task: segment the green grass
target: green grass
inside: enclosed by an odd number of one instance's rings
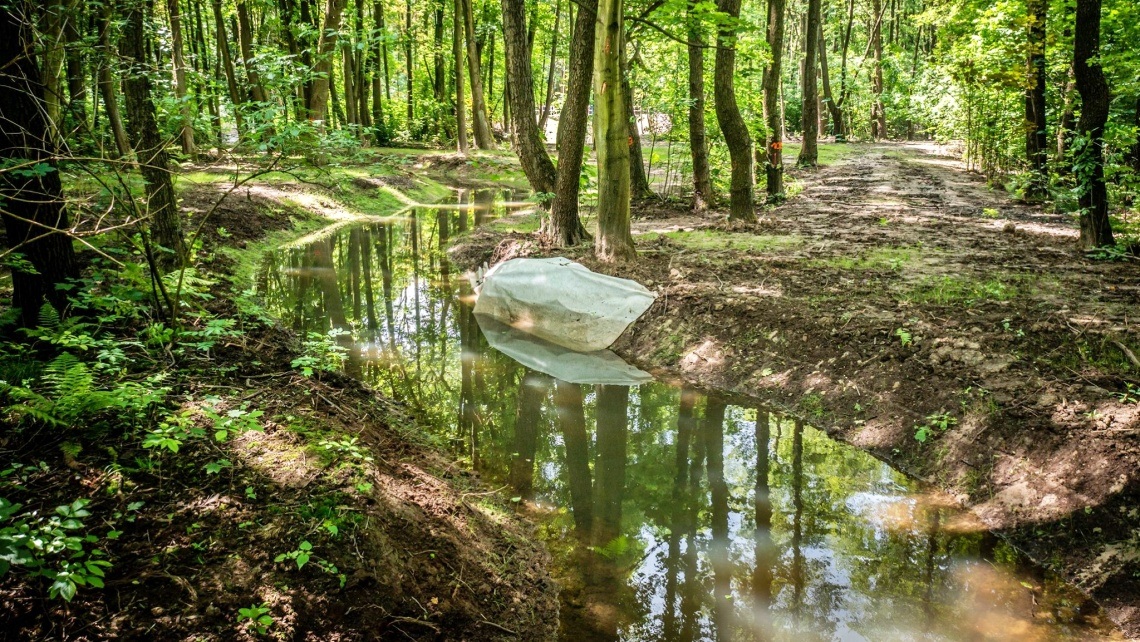
[[[497,232],[504,233],[508,233],[515,232],[527,234],[536,232],[540,229],[541,223],[541,218],[537,212],[523,213],[509,214],[494,220],[487,227]]]
[[[888,269],[897,271],[918,263],[924,255],[931,254],[933,250],[917,246],[891,246],[872,249],[854,256],[840,256],[808,260],[808,264],[812,266],[848,270],[877,270]]]
[[[1022,294],[1027,278],[992,277],[984,280],[957,276],[925,277],[921,282],[902,294],[901,299],[915,303],[942,305],[953,305],[964,304],[968,306],[983,302],[1011,300]]]
[[[638,235],[637,240],[651,243],[662,236],[688,249],[699,251],[722,251],[733,250],[749,252],[764,252],[785,249],[802,245],[803,238],[796,235],[759,235],[741,232],[725,232],[717,230],[697,230],[693,231],[676,231],[664,233],[649,233]]]

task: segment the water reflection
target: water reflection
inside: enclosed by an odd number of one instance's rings
[[[503,214],[508,192],[460,193],[454,206],[421,211],[406,220],[344,229],[306,247],[271,253],[257,283],[271,309],[300,333],[344,330],[338,339],[350,351],[346,369],[381,390],[406,400],[441,444],[494,483],[508,486],[520,510],[532,514],[556,561],[563,590],[562,631],[564,640],[864,640],[1097,639],[1099,614],[1077,593],[1037,569],[1023,567],[1018,553],[989,534],[945,530],[954,512],[882,463],[798,421],[758,408],[655,382],[634,386],[570,383],[529,368],[490,348],[473,313],[467,283],[451,272],[443,251],[453,236]]]

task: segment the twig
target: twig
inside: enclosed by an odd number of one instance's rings
[[[486,625],[517,637],[521,637],[519,633],[506,627],[497,624],[486,620],[480,620],[479,623]]]
[[[1111,340],[1111,341],[1135,367],[1140,368],[1140,360],[1126,345],[1119,341],[1115,340]]]

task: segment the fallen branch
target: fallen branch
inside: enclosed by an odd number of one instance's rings
[[[1140,368],[1140,359],[1122,342],[1115,340],[1110,341],[1114,344],[1135,367]]]

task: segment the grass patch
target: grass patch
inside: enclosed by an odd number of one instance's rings
[[[541,223],[541,219],[538,212],[531,212],[510,214],[496,219],[490,223],[487,227],[497,232],[504,233],[508,233],[515,232],[527,234],[534,233],[540,229]]]
[[[859,254],[855,256],[840,256],[809,260],[807,264],[811,266],[846,270],[879,270],[886,269],[897,271],[915,264],[926,254],[931,254],[932,250],[915,245],[913,246],[895,246],[876,248]]]
[[[759,235],[740,232],[725,232],[717,230],[696,230],[694,231],[678,231],[663,233],[648,233],[637,236],[638,240],[645,242],[653,242],[662,236],[688,249],[699,251],[725,251],[732,250],[750,252],[762,252],[778,250],[802,245],[803,238],[796,235]]]
[[[914,303],[940,305],[953,305],[964,304],[969,306],[988,301],[1009,301],[1020,295],[1026,285],[1024,278],[994,277],[984,280],[958,276],[926,277],[901,296],[902,300]]]

